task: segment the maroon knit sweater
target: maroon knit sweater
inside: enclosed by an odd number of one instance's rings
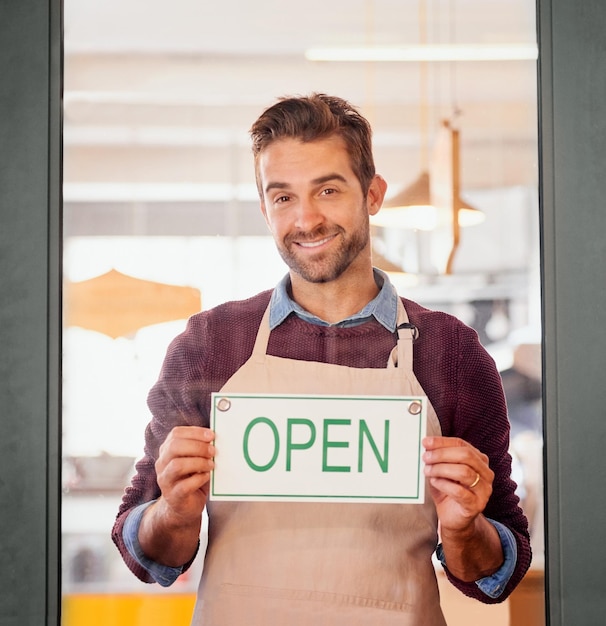
[[[527,522],[514,492],[516,485],[510,478],[511,459],[508,452],[509,426],[500,377],[491,358],[480,344],[475,331],[448,314],[428,310],[409,300],[402,299],[410,320],[420,331],[414,346],[413,369],[418,380],[436,411],[443,435],[463,438],[488,455],[494,474],[493,493],[484,512],[486,516],[504,524],[515,534],[518,550],[517,567],[503,594],[496,599],[489,598],[473,583],[465,583],[447,574],[454,585],[467,595],[486,603],[502,602],[519,582],[529,567],[531,558]],[[230,377],[250,356],[263,313],[269,302],[271,291],[266,291],[247,300],[227,303],[191,317],[185,331],[170,344],[158,381],[149,392],[148,403],[153,417],[145,432],[145,455],[136,465],[136,474],[124,495],[113,530],[112,536],[127,565],[137,577],[146,582],[153,582],[148,573],[133,560],[122,541],[122,529],[126,516],[133,507],[156,498],[160,495],[154,467],[160,445],[175,425],[209,426],[210,393],[219,390]],[[270,333],[268,354],[292,359],[322,362],[360,368],[384,368],[397,338],[375,320],[349,328],[326,327],[310,324],[293,315]]]

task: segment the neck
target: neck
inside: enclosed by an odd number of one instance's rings
[[[336,280],[325,283],[311,283],[304,280],[298,275],[291,272],[291,296],[299,305],[312,314],[329,323],[336,323],[358,312],[379,293],[379,288],[376,283],[371,265],[363,275],[359,272],[352,276],[342,276]]]

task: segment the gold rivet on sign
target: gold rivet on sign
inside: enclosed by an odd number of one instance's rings
[[[421,402],[416,401],[412,401],[409,405],[408,411],[413,415],[418,415],[422,410],[422,406]]]
[[[229,410],[231,406],[231,401],[226,398],[222,398],[218,400],[217,405],[217,409],[224,412]]]

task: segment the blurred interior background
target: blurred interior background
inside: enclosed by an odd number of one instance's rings
[[[184,326],[187,317],[198,310],[273,287],[285,272],[259,211],[247,130],[261,111],[281,96],[323,92],[341,96],[356,104],[373,125],[376,167],[390,184],[386,204],[372,228],[375,263],[389,272],[402,294],[429,307],[450,311],[475,328],[500,368],[509,403],[516,477],[532,524],[537,570],[542,568],[540,317],[536,43],[535,4],[532,0],[334,0],[287,4],[275,0],[206,2],[142,0],[65,0],[64,157],[64,269],[65,273],[63,558],[66,624],[76,624],[87,609],[86,594],[160,593],[137,582],[122,564],[108,537],[120,498],[142,448],[143,430],[149,418],[144,397],[157,376],[168,343]],[[196,568],[167,593],[195,591]],[[157,611],[146,623],[181,623],[174,608],[170,622]],[[508,611],[492,611],[494,625],[511,623]],[[125,607],[112,624],[127,619]],[[475,609],[465,608],[468,625]]]

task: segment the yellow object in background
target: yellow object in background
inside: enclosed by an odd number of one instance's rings
[[[195,602],[195,594],[73,594],[64,596],[61,624],[65,626],[189,626]]]

